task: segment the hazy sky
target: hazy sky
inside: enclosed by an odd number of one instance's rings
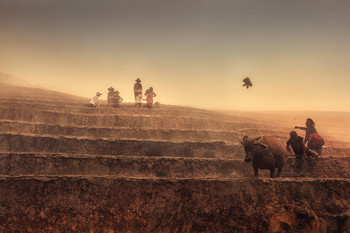
[[[97,90],[105,94],[100,98],[106,98],[107,88],[113,86],[119,90],[125,101],[133,101],[133,85],[136,78],[141,78],[144,89],[152,85],[158,96],[154,99],[161,103],[241,110],[329,110],[350,111],[350,27],[350,1],[324,0],[131,0],[118,1],[113,0],[0,0],[0,72],[8,73],[26,80],[35,85],[87,97],[92,97]],[[242,78],[250,76],[254,86],[247,90],[242,86]]]

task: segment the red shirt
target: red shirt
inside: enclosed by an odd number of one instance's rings
[[[153,97],[152,93],[148,93],[146,99],[147,103],[153,103]]]

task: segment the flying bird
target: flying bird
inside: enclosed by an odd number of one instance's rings
[[[247,78],[243,79],[244,84],[243,85],[244,87],[245,85],[247,89],[252,86],[253,86],[253,85],[249,77],[245,77]]]

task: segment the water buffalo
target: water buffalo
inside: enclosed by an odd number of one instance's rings
[[[252,161],[252,165],[254,170],[254,175],[258,178],[258,169],[266,169],[270,170],[270,177],[274,177],[275,168],[279,168],[278,169],[277,177],[279,177],[285,163],[286,159],[286,152],[284,143],[280,139],[272,137],[260,137],[252,139],[248,139],[248,136],[244,136],[241,142],[244,146],[245,154],[246,152],[245,162],[249,162]]]

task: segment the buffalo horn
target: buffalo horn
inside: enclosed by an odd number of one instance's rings
[[[263,137],[259,137],[254,140],[254,144],[261,144],[263,139]]]
[[[244,136],[241,141],[241,144],[244,145],[248,142],[247,141],[248,136]]]

